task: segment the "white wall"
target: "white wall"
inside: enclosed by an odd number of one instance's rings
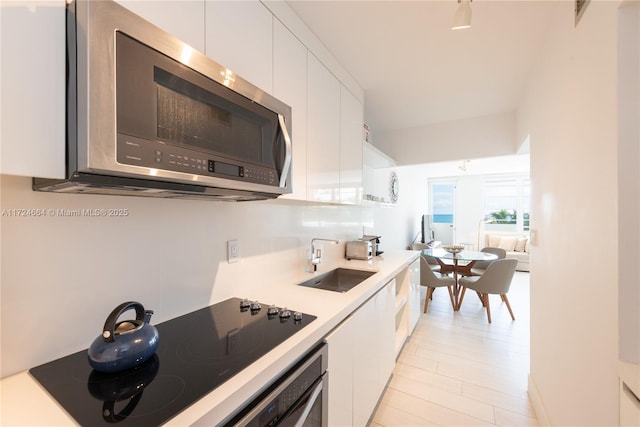
[[[3,175],[0,184],[1,276],[0,339],[2,360],[0,378],[88,347],[92,340],[99,335],[105,319],[113,308],[123,301],[136,300],[154,311],[154,323],[163,321],[232,296],[252,298],[244,289],[259,283],[268,284],[286,276],[304,271],[306,254],[312,237],[338,238],[343,244],[327,246],[323,252],[327,262],[344,258],[344,241],[360,237],[363,224],[373,224],[373,209],[369,207],[311,206],[282,200],[241,203],[46,193],[32,192],[30,179]],[[128,215],[123,217],[88,217],[64,216],[57,210],[97,209],[128,209]],[[230,239],[239,239],[241,260],[231,265],[226,262],[226,242]],[[16,209],[41,209],[47,216],[27,216]]]
[[[397,172],[399,183],[399,195],[397,203],[392,207],[379,207],[374,210],[374,233],[382,236],[381,249],[406,249],[414,240],[421,229],[421,215],[428,212],[428,191],[426,169],[422,167],[395,167],[376,171],[386,177],[392,171]],[[421,240],[419,235],[417,241]],[[367,233],[371,234],[367,228]]]
[[[640,364],[640,262],[640,186],[640,127],[638,123],[640,110],[640,2],[630,3],[619,10],[620,21],[619,32],[618,68],[619,84],[618,88],[619,128],[618,178],[619,252],[619,298],[620,358],[623,362]]]
[[[618,334],[617,206],[616,23],[618,2],[591,1],[577,28],[573,19],[573,2],[562,2],[551,26],[543,53],[532,71],[518,114],[519,140],[530,134],[532,199],[531,219],[532,237],[531,258],[531,359],[529,388],[540,423],[555,425],[617,425],[617,380]]]
[[[381,132],[373,135],[373,143],[396,161],[400,165],[420,164],[462,159],[469,159],[516,154],[520,146],[516,137],[516,127],[515,112],[504,113],[436,124],[424,127]]]
[[[456,242],[472,243],[477,246],[478,222],[482,218],[484,209],[483,188],[485,176],[510,176],[529,172],[529,155],[519,155],[475,160],[467,164],[467,173],[457,169],[461,162],[427,164],[378,169],[374,170],[378,180],[387,179],[390,172],[394,171],[399,175],[400,193],[398,203],[392,207],[379,207],[375,209],[373,230],[367,227],[367,233],[374,232],[383,236],[382,246],[401,250],[414,241],[421,241],[421,216],[429,213],[429,178],[445,178],[456,183]]]

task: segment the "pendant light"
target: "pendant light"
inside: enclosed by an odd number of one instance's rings
[[[472,0],[458,0],[459,5],[455,13],[451,29],[457,30],[458,29],[465,29],[471,27],[471,21],[472,11],[470,5]]]

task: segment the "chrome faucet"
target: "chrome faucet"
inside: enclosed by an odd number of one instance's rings
[[[338,240],[319,238],[313,238],[311,241],[311,256],[310,263],[312,268],[312,272],[316,272],[318,264],[322,263],[322,253],[320,249],[316,249],[314,243],[317,241],[324,241],[329,242],[333,244],[338,244],[339,242]]]

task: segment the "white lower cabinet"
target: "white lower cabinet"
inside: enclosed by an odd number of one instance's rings
[[[325,338],[328,345],[328,365],[327,369],[329,373],[328,412],[328,425],[337,427],[344,426],[351,426],[352,421],[353,405],[352,399],[353,393],[353,378],[352,378],[354,351],[355,351],[353,340],[355,326],[352,324],[353,316],[350,316],[328,336]]]
[[[418,259],[406,267],[395,277],[396,283],[395,308],[395,356],[397,357],[401,351],[407,339],[413,332],[420,316],[420,264]]]
[[[420,279],[420,260],[419,258],[409,265],[409,327],[408,334],[411,335],[416,326],[421,314],[420,294],[421,290]]]
[[[329,353],[328,361],[329,383],[328,402],[328,426],[365,426],[370,418],[392,372],[395,364],[394,338],[395,334],[394,309],[395,305],[395,280],[392,280],[326,337]]]

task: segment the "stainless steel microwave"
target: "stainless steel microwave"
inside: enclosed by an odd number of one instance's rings
[[[236,201],[274,198],[291,191],[291,108],[173,36],[156,27],[113,1],[76,0],[67,6],[67,177],[62,180],[33,178],[34,190],[168,197],[213,198]]]

